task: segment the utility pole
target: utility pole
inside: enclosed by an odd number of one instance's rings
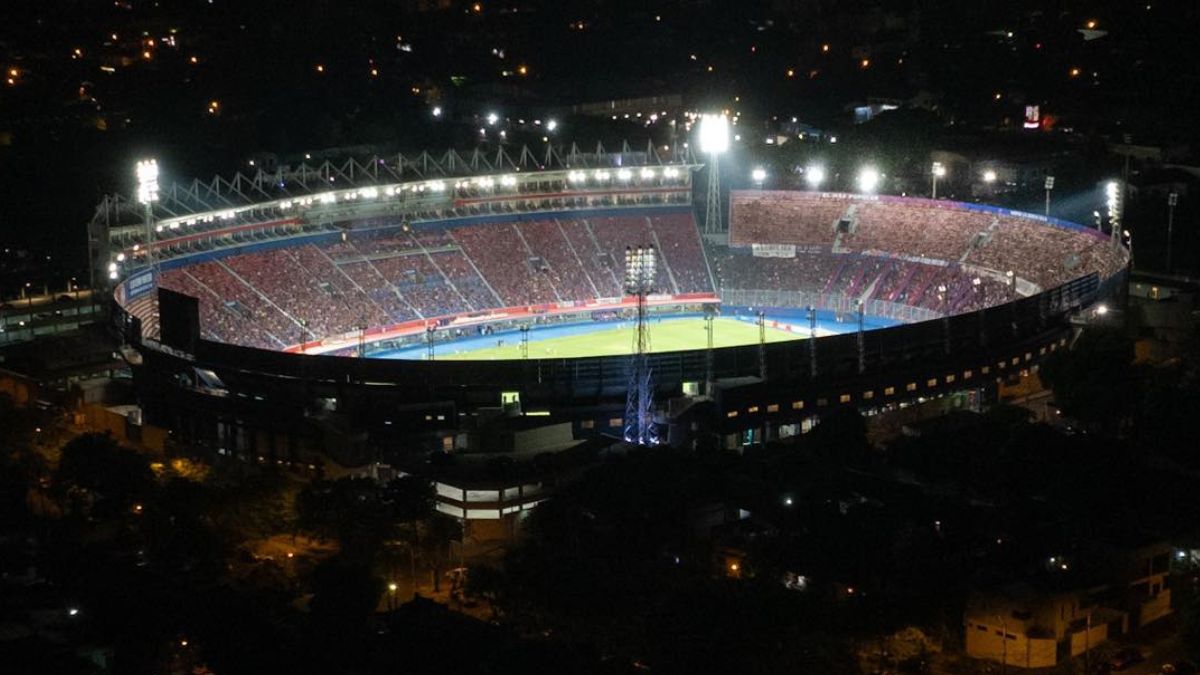
[[[765,313],[761,310],[757,312],[757,323],[759,334],[759,348],[758,352],[759,364],[759,377],[765,381],[767,376],[766,347]]]
[[[818,364],[816,350],[816,308],[810,305],[807,309],[807,313],[810,325],[810,334],[808,342],[810,358],[810,378],[816,379],[818,372]]]
[[[857,316],[858,320],[857,337],[858,361],[858,370],[859,374],[863,374],[866,369],[865,338],[864,329],[864,315],[865,311],[863,302],[860,298],[857,302]]]
[[[1168,196],[1168,228],[1166,263],[1166,269],[1169,275],[1172,271],[1172,254],[1174,210],[1178,203],[1178,194],[1172,191]]]
[[[708,396],[712,397],[714,393],[714,323],[715,315],[717,310],[715,306],[707,303],[704,307],[704,314],[705,328],[707,335],[706,364],[706,384],[705,391]]]

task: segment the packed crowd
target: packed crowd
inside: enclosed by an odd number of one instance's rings
[[[713,256],[714,272],[720,281],[721,289],[756,290],[782,290],[863,301],[877,300],[927,309],[942,313],[961,313],[1006,302],[1017,297],[1011,285],[991,277],[981,276],[958,264],[939,265],[860,254],[835,254],[820,252],[799,253],[794,257],[757,257],[734,249],[727,255]]]
[[[330,336],[351,334],[361,328],[493,308],[619,296],[625,246],[654,244],[662,250],[656,290],[667,293],[712,291],[712,284],[694,221],[690,213],[658,217],[634,216],[497,223],[441,228],[382,221],[369,228],[343,227],[340,235],[323,242],[237,254],[165,271],[161,285],[199,298],[204,337],[267,349]]]
[[[910,203],[806,192],[767,192],[736,192],[731,200],[730,245],[737,246],[756,244],[791,244],[811,249],[863,252],[883,252],[952,263],[962,262],[1004,273],[1010,271],[1044,288],[1051,288],[1093,270],[1106,277],[1118,271],[1125,262],[1105,239],[1088,232],[1052,225],[1025,217],[956,208],[949,205]]]

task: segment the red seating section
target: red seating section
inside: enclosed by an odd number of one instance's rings
[[[685,213],[658,217],[632,216],[595,219],[551,219],[514,223],[494,223],[446,228],[425,226],[412,231],[384,222],[372,223],[387,230],[349,231],[338,241],[238,254],[169,271],[163,274],[163,285],[199,298],[205,338],[265,348],[276,348],[320,337],[351,334],[361,326],[379,326],[419,318],[431,318],[485,309],[619,296],[625,246],[657,244],[662,251],[658,285],[663,293],[712,291],[708,268],[692,216]]]

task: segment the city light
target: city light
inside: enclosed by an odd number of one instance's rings
[[[993,170],[989,169],[984,171],[982,177],[983,181],[990,184],[996,182],[997,178],[997,173]]]
[[[491,111],[486,117],[487,122],[489,126],[494,126],[498,122],[499,118],[497,113]]]
[[[558,126],[558,122],[553,119],[549,119],[546,124],[546,129],[551,132],[554,132]]]
[[[617,175],[618,179],[622,181],[629,181],[632,177],[632,172],[628,169],[623,168],[618,170]]]
[[[767,173],[765,169],[761,167],[758,167],[752,170],[752,178],[756,183],[760,184],[764,182],[767,176]]]
[[[723,114],[706,114],[701,117],[699,129],[699,138],[700,148],[703,153],[713,155],[721,154],[728,150],[730,141],[729,118]]]
[[[826,173],[825,168],[819,165],[815,165],[809,167],[805,172],[805,182],[812,188],[818,188],[825,181]]]
[[[434,106],[432,110],[432,115],[435,117],[441,117],[442,113],[442,108],[439,106]]]
[[[946,170],[943,164],[939,162],[934,162],[932,168],[932,175],[938,178],[943,178],[946,174]]]
[[[860,191],[866,193],[873,193],[878,187],[880,182],[881,176],[877,169],[873,167],[865,167],[859,172],[858,179],[858,186]]]

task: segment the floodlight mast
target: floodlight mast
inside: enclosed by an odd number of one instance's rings
[[[650,340],[647,323],[647,297],[653,291],[657,267],[657,254],[652,244],[648,246],[627,247],[625,255],[624,291],[636,299],[636,325],[627,386],[627,396],[623,435],[626,442],[649,446],[659,444],[653,420],[653,381],[648,359]]]
[[[729,119],[723,114],[706,114],[701,117],[699,128],[699,141],[701,152],[709,155],[709,164],[708,195],[706,205],[705,230],[708,234],[724,230],[720,194],[720,184],[719,155],[728,150],[730,140]]]
[[[157,285],[157,276],[154,241],[153,212],[153,203],[158,200],[159,186],[159,168],[155,159],[150,159],[137,162],[135,172],[138,183],[138,200],[144,207],[145,242],[147,250],[147,265],[150,269],[155,271],[155,281]]]

